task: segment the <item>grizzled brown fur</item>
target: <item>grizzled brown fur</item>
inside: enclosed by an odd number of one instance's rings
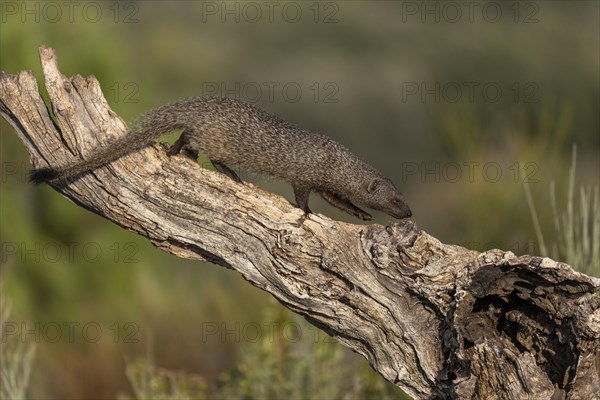
[[[345,147],[324,135],[308,132],[254,106],[234,99],[210,97],[196,97],[168,105],[150,112],[140,119],[136,129],[113,143],[101,148],[89,159],[58,169],[43,168],[33,171],[29,179],[36,184],[46,182],[61,183],[151,144],[156,138],[177,130],[183,130],[180,137],[169,151],[170,156],[181,152],[195,159],[200,151],[209,158],[217,170],[241,183],[241,179],[230,167],[240,167],[283,179],[292,184],[298,207],[308,213],[308,199],[311,191],[317,191],[328,203],[364,220],[373,219],[370,215],[353,204],[357,203],[384,212],[396,218],[406,218],[412,215],[402,195],[389,179],[354,155]]]

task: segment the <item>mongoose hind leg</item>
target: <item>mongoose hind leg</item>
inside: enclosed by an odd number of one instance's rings
[[[326,200],[330,204],[335,207],[340,209],[362,220],[372,220],[373,218],[371,215],[356,206],[349,201],[338,196],[330,192],[319,192],[322,198]]]
[[[308,206],[309,197],[311,190],[310,186],[298,185],[294,185],[293,188],[297,205],[297,207],[303,210],[306,214],[313,213]]]
[[[184,145],[183,150],[184,154],[189,158],[195,161],[197,161],[199,153],[199,151],[193,148],[192,148],[188,145]]]
[[[198,150],[193,148],[190,144],[188,137],[191,133],[188,131],[183,131],[179,138],[177,140],[166,153],[170,156],[177,155],[183,150],[184,155],[190,158],[195,161],[197,160],[198,156]]]
[[[168,156],[178,155],[182,148],[185,144],[185,139],[183,133],[175,142],[170,148],[167,152]]]
[[[211,163],[212,163],[216,170],[226,175],[235,181],[239,183],[243,183],[243,181],[239,177],[236,172],[231,169],[227,166],[221,162],[216,161],[211,159]]]

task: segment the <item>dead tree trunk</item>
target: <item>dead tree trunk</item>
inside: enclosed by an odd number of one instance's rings
[[[91,172],[68,185],[54,188],[75,203],[149,239],[156,246],[179,257],[207,260],[237,271],[254,285],[272,294],[284,305],[368,359],[374,369],[415,398],[592,399],[600,394],[600,295],[600,280],[573,271],[568,265],[545,258],[529,256],[517,257],[510,252],[495,250],[479,253],[455,245],[445,245],[417,228],[412,221],[366,226],[346,224],[313,213],[301,224],[303,213],[279,196],[246,184],[238,184],[218,173],[202,168],[185,157],[167,157],[164,147],[158,143]],[[109,107],[94,76],[66,78],[59,72],[54,50],[41,47],[40,52],[45,82],[52,106],[55,123],[41,97],[33,73],[27,70],[14,75],[3,73],[0,77],[0,112],[13,127],[29,151],[33,166],[59,166],[89,155],[94,148],[126,133],[126,125]]]

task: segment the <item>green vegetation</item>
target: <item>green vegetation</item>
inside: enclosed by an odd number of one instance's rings
[[[148,399],[383,399],[409,399],[400,389],[384,380],[365,365],[349,364],[340,345],[288,311],[269,307],[264,314],[264,321],[275,321],[273,328],[253,342],[241,346],[241,360],[238,366],[222,374],[215,385],[208,385],[206,379],[199,375],[172,371],[156,367],[152,362],[152,355],[127,365],[127,374],[134,392],[133,398],[139,400]],[[123,400],[132,398],[122,394]]]
[[[578,193],[579,197],[577,202],[575,195],[577,148],[573,145],[572,160],[569,176],[566,205],[561,207],[557,203],[556,184],[552,182],[550,188],[550,203],[554,217],[554,224],[556,240],[549,249],[545,241],[544,235],[540,226],[537,211],[527,182],[523,183],[536,234],[540,246],[541,254],[569,264],[575,269],[589,275],[600,277],[600,201],[598,185],[588,187],[580,186]]]
[[[0,296],[0,325],[1,323],[0,338],[1,343],[0,352],[0,398],[5,399],[22,399],[26,398],[26,393],[29,386],[29,379],[35,354],[35,344],[22,341],[21,336],[18,332],[18,326],[11,322],[11,307],[9,301]]]

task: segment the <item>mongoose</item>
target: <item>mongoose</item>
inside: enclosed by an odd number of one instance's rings
[[[385,213],[399,219],[410,217],[412,213],[403,196],[388,178],[350,152],[347,148],[326,136],[301,129],[257,107],[235,99],[211,97],[196,97],[164,106],[148,113],[139,120],[136,128],[120,139],[99,149],[88,159],[55,169],[44,168],[31,171],[30,181],[36,184],[47,182],[59,184],[151,144],[159,137],[177,130],[182,130],[181,135],[168,152],[169,156],[182,152],[196,161],[200,151],[208,157],[216,169],[241,184],[241,179],[230,167],[237,166],[283,179],[292,184],[297,204],[305,213],[311,213],[308,204],[310,191],[316,191],[330,204],[363,220],[371,220],[372,216],[355,205],[357,203]]]

